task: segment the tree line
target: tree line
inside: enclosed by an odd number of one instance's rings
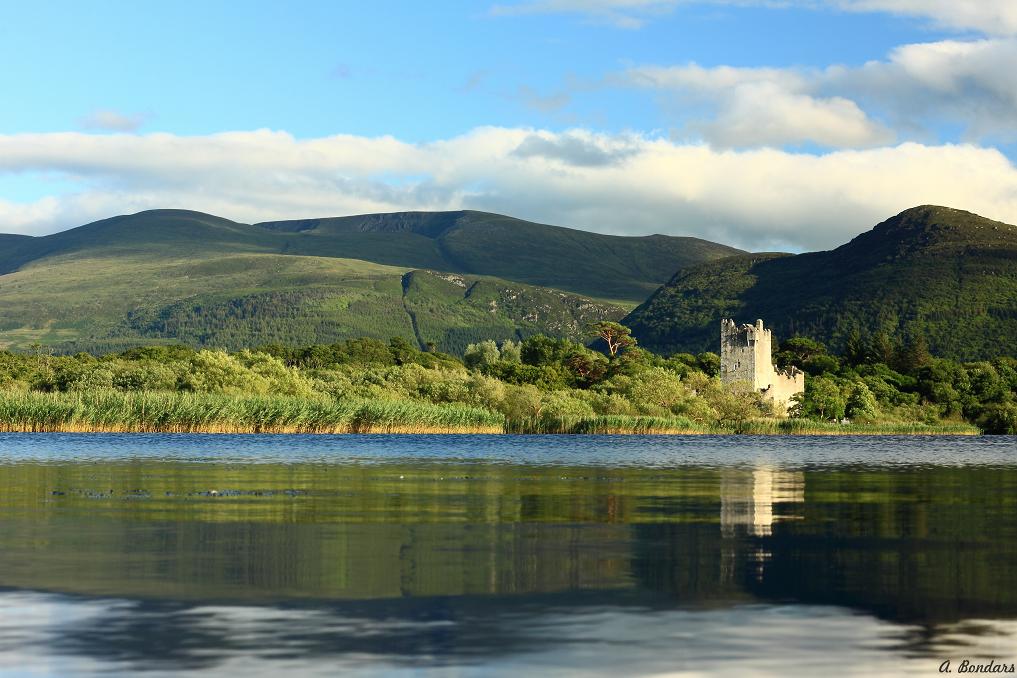
[[[214,393],[229,396],[259,395],[309,399],[411,401],[435,404],[459,404],[500,414],[509,422],[527,422],[523,429],[558,430],[584,419],[612,417],[625,421],[648,417],[670,422],[669,427],[703,430],[748,430],[747,423],[774,418],[770,404],[746,385],[723,385],[719,378],[720,357],[714,353],[656,355],[641,348],[625,326],[605,321],[590,326],[590,344],[536,334],[519,341],[478,341],[467,346],[462,359],[435,351],[423,351],[401,337],[387,341],[365,338],[302,346],[271,344],[243,351],[199,350],[180,345],[138,347],[101,356],[83,353],[67,356],[51,356],[40,346],[27,353],[0,352],[0,392],[73,393],[105,391]],[[866,337],[852,335],[843,354],[832,353],[823,344],[804,337],[788,338],[775,346],[773,359],[778,369],[800,368],[807,373],[806,388],[791,410],[792,419],[824,424],[837,422],[871,426],[972,424],[990,433],[1017,433],[1017,361],[1011,358],[965,363],[933,357],[920,336],[901,343],[881,335]]]

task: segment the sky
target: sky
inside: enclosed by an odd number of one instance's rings
[[[195,209],[246,222],[407,210],[479,209],[605,233],[691,235],[754,250],[804,251],[834,247],[908,207],[931,202],[1017,224],[1017,0],[580,0],[243,2],[0,2],[0,232],[43,235],[119,214],[155,208]]]

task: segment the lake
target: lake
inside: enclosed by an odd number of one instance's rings
[[[0,434],[0,674],[20,676],[213,673],[251,676],[363,674],[422,675],[934,675],[943,662],[1017,663],[1017,439],[1010,437],[409,436],[256,436]]]

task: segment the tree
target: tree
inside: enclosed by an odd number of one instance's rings
[[[391,337],[389,344],[390,350],[396,364],[401,365],[411,362],[418,350],[402,337]]]
[[[805,337],[793,337],[780,343],[779,350],[774,357],[774,362],[779,369],[786,370],[792,367],[803,369],[805,365],[810,359],[826,354],[827,350],[824,344]]]
[[[818,354],[810,357],[803,363],[802,367],[805,372],[811,375],[818,375],[830,373],[836,373],[840,367],[840,362],[836,357],[826,354]]]
[[[696,356],[696,362],[700,370],[710,377],[719,376],[721,363],[720,356],[712,352],[702,352]]]
[[[893,362],[895,347],[893,342],[885,332],[878,332],[873,337],[869,349],[873,362],[889,365]]]
[[[806,380],[806,386],[804,394],[794,396],[797,403],[792,410],[793,415],[824,420],[838,420],[844,417],[847,404],[847,400],[835,380],[828,377],[818,376]]]
[[[502,411],[507,418],[517,420],[536,419],[541,416],[544,405],[543,392],[531,384],[517,386],[511,386],[507,388],[502,405]]]
[[[567,357],[579,346],[565,339],[552,338],[539,334],[526,338],[521,344],[521,359],[524,364],[537,366],[546,365],[562,364]]]
[[[521,363],[521,347],[520,343],[509,340],[504,340],[500,347],[500,360],[511,363]]]
[[[929,365],[932,359],[924,335],[918,334],[910,337],[897,353],[894,359],[894,366],[897,371],[905,374],[914,375],[923,367]]]
[[[858,329],[853,329],[850,333],[846,341],[844,355],[849,363],[856,366],[868,362],[869,356],[869,348],[868,344],[863,338]]]
[[[682,382],[679,374],[664,368],[655,367],[646,370],[634,377],[628,391],[629,398],[637,408],[644,409],[647,405],[670,411],[677,405],[692,396],[689,391]]]
[[[600,321],[592,325],[592,334],[604,341],[607,346],[610,357],[613,359],[617,356],[618,352],[633,347],[637,344],[637,340],[631,336],[631,329],[619,323],[610,321]]]
[[[603,379],[606,373],[607,369],[604,363],[604,357],[600,354],[583,351],[576,351],[567,358],[565,363],[579,378],[581,385],[588,386]]]
[[[478,343],[469,344],[466,348],[463,356],[465,365],[469,368],[474,369],[481,368],[493,365],[501,359],[501,354],[496,343],[492,340],[485,340]]]
[[[852,384],[850,394],[847,399],[845,410],[846,415],[852,419],[874,419],[878,412],[878,406],[876,398],[865,383],[860,381]]]

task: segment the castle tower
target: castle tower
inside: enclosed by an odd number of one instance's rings
[[[765,329],[762,320],[757,320],[754,326],[746,324],[739,326],[731,319],[723,319],[721,323],[721,361],[720,374],[722,382],[726,384],[743,383],[760,392],[767,398],[774,401],[779,412],[785,415],[793,396],[804,391],[804,374],[795,367],[788,373],[775,371],[772,361],[772,330]]]

